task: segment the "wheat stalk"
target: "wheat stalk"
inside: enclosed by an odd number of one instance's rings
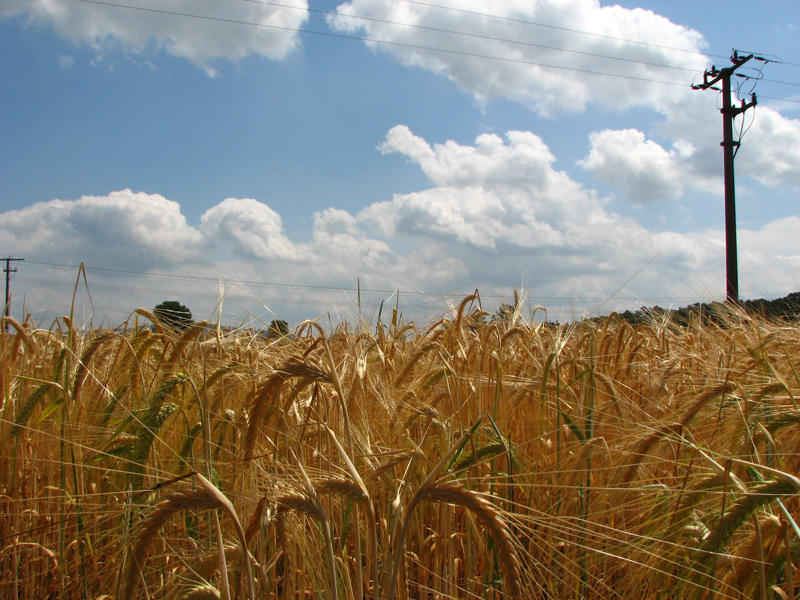
[[[249,557],[262,596],[354,597],[477,596],[494,568],[503,577],[495,594],[511,598],[515,581],[527,598],[684,598],[717,585],[716,595],[771,594],[795,596],[797,482],[784,474],[800,472],[798,416],[800,329],[792,324],[732,318],[717,323],[696,319],[685,325],[660,313],[633,327],[619,318],[586,320],[568,325],[482,322],[476,295],[427,327],[404,324],[397,310],[391,330],[340,327],[328,335],[318,323],[301,325],[298,336],[272,344],[243,329],[203,341],[202,334],[141,330],[133,321],[113,334],[80,330],[71,319],[58,319],[48,331],[28,321],[0,336],[1,439],[15,443],[0,467],[0,595],[26,600],[45,595],[98,598],[107,593],[115,572],[122,587],[149,527],[152,533],[139,582],[167,587],[159,597],[214,593],[176,554],[192,546],[219,566],[213,584],[220,596],[244,596],[245,555]],[[231,506],[207,499],[206,508],[226,508],[201,519],[186,509],[186,528],[144,524],[155,505],[136,522],[146,468],[162,473],[170,486],[189,460],[249,517],[242,545],[230,546],[229,534],[240,535]],[[476,428],[455,438],[488,410],[496,433]],[[772,535],[771,507],[785,515],[782,542]],[[747,570],[754,553],[763,552],[764,574]],[[774,481],[743,484],[745,470]],[[495,460],[514,439],[513,462]],[[269,454],[258,455],[258,446],[269,437]],[[69,399],[60,421],[49,417]],[[235,568],[241,576],[229,583],[223,577]],[[202,430],[203,452],[192,454]],[[277,439],[268,427],[277,415]],[[53,561],[35,548],[51,549]]]

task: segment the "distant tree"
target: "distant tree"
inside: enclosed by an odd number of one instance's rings
[[[493,321],[509,322],[513,319],[515,311],[515,307],[513,305],[506,303],[502,303],[495,312],[495,313],[492,317]]]
[[[268,333],[268,338],[275,338],[284,337],[289,335],[289,329],[288,322],[284,320],[272,320],[269,326]]]
[[[183,330],[190,326],[194,321],[191,312],[188,307],[175,300],[169,300],[159,304],[154,308],[153,313],[161,324],[173,329],[179,330]]]

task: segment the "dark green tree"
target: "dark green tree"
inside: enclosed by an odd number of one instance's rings
[[[275,338],[284,337],[289,335],[289,328],[288,323],[284,320],[280,320],[276,319],[271,321],[268,331],[268,338]]]
[[[509,322],[513,319],[515,308],[513,305],[506,303],[502,303],[498,308],[492,318],[493,321]]]
[[[154,308],[153,313],[158,320],[160,324],[172,329],[179,330],[183,330],[190,326],[193,322],[192,314],[189,308],[177,301],[173,300],[169,300],[159,304]]]

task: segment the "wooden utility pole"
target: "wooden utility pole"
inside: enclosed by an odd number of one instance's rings
[[[731,98],[731,78],[737,69],[755,57],[751,54],[747,56],[741,56],[734,50],[731,60],[733,66],[717,70],[715,66],[704,73],[704,82],[699,85],[692,85],[692,89],[700,90],[713,89],[722,91],[722,107],[720,111],[723,116],[723,139],[722,144],[724,152],[725,219],[726,241],[726,266],[727,300],[732,303],[739,303],[736,218],[735,209],[735,193],[734,156],[741,142],[733,140],[733,124],[734,118],[756,104],[755,94],[751,94],[751,102],[741,101],[741,106],[733,106]],[[717,82],[721,82],[723,88],[713,87]]]
[[[5,277],[5,317],[10,317],[10,278],[11,274],[17,272],[17,268],[12,268],[10,264],[13,261],[24,261],[24,258],[13,258],[9,256],[4,258],[6,264],[4,269]],[[6,332],[10,328],[6,322]]]

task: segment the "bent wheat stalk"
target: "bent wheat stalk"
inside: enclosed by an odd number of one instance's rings
[[[121,598],[132,599],[142,578],[141,573],[152,543],[154,539],[168,518],[178,511],[193,509],[213,509],[222,508],[231,516],[242,543],[242,552],[247,575],[250,600],[255,600],[254,584],[246,544],[245,533],[232,504],[220,490],[198,472],[196,476],[201,486],[191,490],[172,493],[158,503],[152,513],[143,520],[124,571]]]
[[[138,534],[133,543],[133,549],[129,554],[122,578],[121,598],[133,599],[142,578],[142,568],[146,560],[154,539],[166,521],[174,514],[179,511],[195,509],[212,509],[220,507],[218,500],[213,497],[203,488],[197,488],[191,490],[172,493],[159,502],[151,513],[143,520]]]
[[[712,570],[720,550],[731,538],[738,529],[760,508],[766,504],[785,495],[796,495],[800,490],[792,477],[768,482],[758,485],[732,505],[730,510],[719,522],[698,550],[697,565],[697,574],[701,577],[709,574]]]
[[[387,585],[386,600],[394,600],[400,568],[404,560],[406,539],[415,507],[425,498],[426,493],[435,483],[436,478],[443,468],[450,462],[454,455],[462,449],[482,419],[481,417],[472,429],[462,435],[456,443],[452,445],[430,472],[420,486],[409,504],[401,530],[396,542],[394,562]],[[399,504],[400,492],[396,499]],[[395,514],[399,516],[400,512],[398,510]]]
[[[453,481],[435,483],[428,487],[422,499],[428,502],[442,502],[459,506],[471,511],[490,533],[497,549],[505,580],[506,587],[511,598],[515,600],[522,598],[521,572],[521,564],[513,542],[512,535],[499,510],[481,494],[473,490],[469,490],[460,483]]]

